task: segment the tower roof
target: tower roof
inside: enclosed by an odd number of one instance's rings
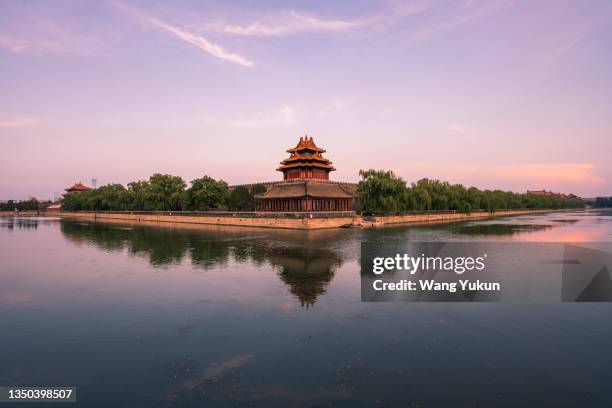
[[[339,184],[316,180],[300,180],[276,184],[264,193],[255,197],[260,200],[273,199],[304,198],[343,198],[347,199],[353,197],[343,189]]]
[[[296,147],[286,150],[290,153],[290,157],[282,161],[280,166],[276,171],[284,171],[297,168],[318,168],[329,172],[335,170],[331,161],[323,157],[322,154],[327,150],[317,147],[312,137],[304,136],[306,137],[301,137]]]
[[[81,191],[90,190],[91,188],[82,184],[83,183],[79,182],[65,189],[65,191],[69,192],[76,191]]]
[[[326,150],[321,148],[317,147],[312,137],[310,138],[306,135],[307,136],[301,137],[297,145],[293,148],[287,150],[288,153],[295,153],[295,152],[308,150],[320,153],[326,152]]]

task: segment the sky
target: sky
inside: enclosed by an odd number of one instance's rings
[[[281,179],[275,169],[302,135],[312,136],[336,167],[332,180],[358,182],[360,169],[390,169],[410,183],[426,176],[464,185],[518,191],[545,189],[588,197],[612,194],[612,4],[609,0],[571,1],[508,0],[254,1],[158,1],[110,0],[95,2],[74,0],[0,1],[0,199],[51,198],[75,182],[122,183],[144,179],[157,172],[179,175],[187,181],[206,175],[237,184]]]

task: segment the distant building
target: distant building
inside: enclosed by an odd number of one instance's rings
[[[528,194],[543,196],[551,196],[556,194],[551,191],[547,191],[543,189],[544,190],[533,190],[535,191],[528,190],[527,193]]]
[[[351,211],[353,207],[353,196],[348,188],[343,188],[343,184],[329,181],[329,173],[336,170],[330,161],[322,156],[326,151],[316,145],[312,137],[301,137],[297,145],[287,151],[291,156],[283,161],[277,171],[283,172],[283,182],[271,184],[266,192],[255,197],[260,211],[276,211],[280,212],[303,211]]]
[[[80,182],[76,183],[72,186],[65,189],[66,193],[62,195],[65,196],[71,194],[78,193],[84,191],[91,190],[91,188],[82,184],[83,183]]]
[[[563,198],[578,198],[576,195],[572,194],[556,193],[551,191],[547,191],[543,189],[544,190],[534,190],[536,191],[529,190],[528,189],[527,194],[529,194],[541,196],[555,196]]]
[[[46,206],[43,210],[46,212],[59,212],[61,209],[61,203],[53,203],[50,205]]]

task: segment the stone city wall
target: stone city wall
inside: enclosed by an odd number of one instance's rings
[[[431,212],[420,213],[391,216],[377,216],[369,217],[365,222],[375,224],[386,224],[415,223],[444,222],[449,222],[470,219],[511,216],[529,214],[548,213],[556,210],[498,210],[493,213],[486,211],[475,211],[468,214],[461,212],[446,211],[437,213]]]
[[[468,214],[460,212],[447,211],[443,212],[416,213],[390,216],[373,216],[363,217],[350,212],[332,213],[246,213],[242,216],[238,213],[199,215],[179,215],[168,213],[160,214],[156,213],[102,212],[64,212],[51,214],[69,218],[86,219],[103,221],[108,220],[122,220],[132,222],[149,222],[217,225],[307,230],[356,226],[372,227],[397,224],[420,223],[452,222],[470,219],[544,213],[552,212],[556,210],[500,210],[493,213],[482,211],[478,211]]]
[[[103,221],[107,219],[143,222],[160,222],[196,224],[222,225],[231,226],[254,227],[291,229],[302,229],[306,230],[311,229],[338,228],[353,223],[355,216],[348,213],[342,213],[347,215],[335,217],[308,218],[305,213],[302,217],[285,216],[265,217],[215,216],[204,216],[145,214],[90,212],[62,212],[58,215],[62,217],[72,218],[98,220]]]

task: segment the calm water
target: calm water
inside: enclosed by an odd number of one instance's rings
[[[455,241],[480,240],[612,242],[612,212],[577,212],[519,217],[423,227],[402,227],[371,230],[348,229],[311,232],[210,227],[194,229],[114,224],[95,224],[54,219],[0,218],[0,385],[77,385],[80,407],[301,407],[324,406],[354,407],[439,406],[524,406],[612,406],[612,304],[577,304],[361,303],[359,257],[361,241]]]

